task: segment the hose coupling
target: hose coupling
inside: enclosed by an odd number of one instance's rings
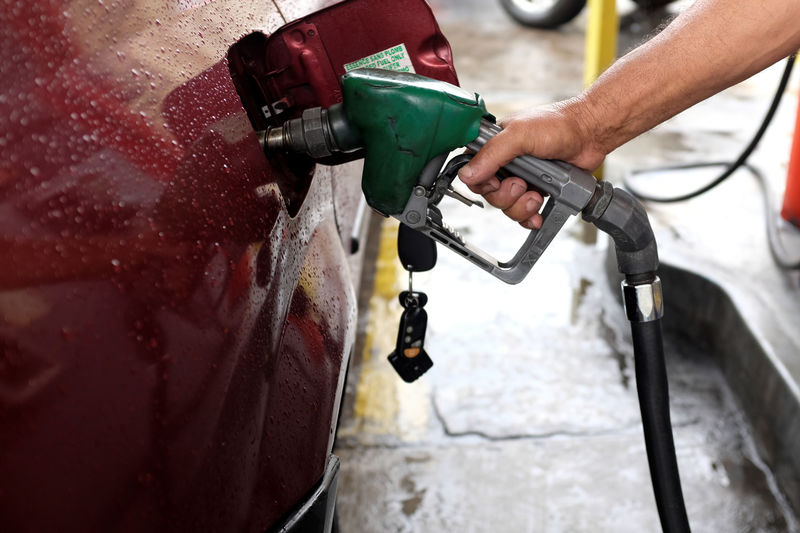
[[[664,313],[663,308],[663,295],[660,277],[656,276],[654,281],[640,284],[632,284],[627,281],[622,281],[623,302],[628,320],[632,322],[651,322],[662,318]]]

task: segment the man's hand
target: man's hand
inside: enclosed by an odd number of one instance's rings
[[[538,212],[544,201],[539,193],[527,190],[527,185],[522,179],[514,177],[499,181],[495,175],[498,169],[520,155],[528,154],[543,159],[560,159],[585,169],[595,169],[602,163],[605,153],[602,149],[592,146],[591,140],[580,120],[582,103],[578,98],[515,115],[501,122],[504,129],[489,141],[459,173],[459,178],[475,193],[482,194],[491,205],[503,210],[507,216],[529,229],[541,228],[542,218]]]

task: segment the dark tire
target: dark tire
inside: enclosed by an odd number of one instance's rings
[[[578,15],[585,5],[586,0],[500,0],[500,4],[508,14],[518,22],[526,26],[544,29],[553,29],[571,20]]]

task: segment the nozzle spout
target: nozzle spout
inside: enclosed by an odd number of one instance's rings
[[[278,127],[270,127],[265,130],[260,131],[258,139],[262,149],[266,153],[285,152],[290,150],[284,134],[284,129],[283,125]]]
[[[300,118],[289,120],[281,126],[269,128],[260,133],[259,140],[265,153],[304,153],[315,159],[321,159],[339,153],[349,153],[361,148],[362,143],[358,132],[350,125],[345,116],[342,104],[336,104],[327,109],[318,107],[306,109]]]

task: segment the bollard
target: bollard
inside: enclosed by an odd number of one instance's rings
[[[781,215],[787,221],[800,229],[800,105],[798,105],[798,109],[790,155],[784,199]]]

